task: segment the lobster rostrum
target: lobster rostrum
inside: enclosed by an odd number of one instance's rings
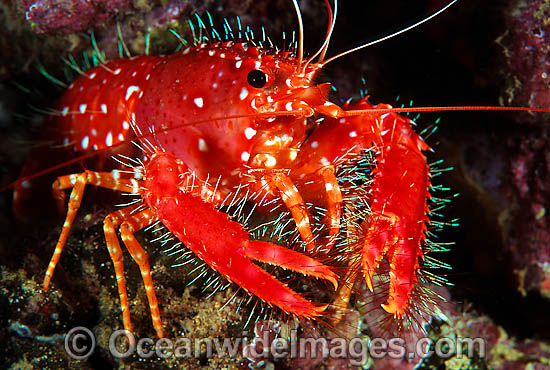
[[[300,38],[296,52],[284,52],[255,44],[224,40],[213,30],[209,44],[202,38],[184,50],[168,56],[142,56],[105,62],[84,72],[71,85],[58,103],[55,124],[65,133],[64,144],[79,153],[113,147],[136,135],[144,156],[131,175],[121,170],[102,172],[87,171],[59,177],[52,186],[57,200],[63,205],[64,190],[72,188],[66,219],[43,283],[47,290],[83,196],[85,185],[92,185],[138,195],[141,201],[108,215],[103,225],[108,249],[114,263],[125,328],[132,330],[122,262],[122,252],[116,232],[119,227],[124,244],[140,268],[157,334],[164,335],[147,255],[134,236],[135,232],[159,221],[198,257],[226,278],[268,304],[303,318],[314,318],[323,314],[328,306],[311,302],[256,265],[252,260],[278,266],[327,281],[337,288],[343,280],[326,264],[305,253],[272,243],[251,239],[249,232],[219,209],[244,186],[250,187],[261,201],[280,198],[291,214],[306,251],[313,253],[321,246],[328,250],[339,236],[343,200],[337,177],[338,168],[346,158],[368,150],[374,153],[376,164],[371,191],[370,215],[361,222],[361,269],[369,289],[373,288],[372,276],[383,258],[388,260],[391,278],[384,310],[400,318],[407,312],[417,277],[426,230],[429,169],[423,152],[431,148],[411,129],[411,121],[383,104],[373,106],[365,99],[340,107],[329,100],[330,83],[315,84],[315,77],[326,64],[347,53],[324,59],[336,18],[329,7],[330,25],[325,42],[319,51],[308,60],[303,59],[303,35],[298,4],[294,1],[300,21]],[[315,238],[310,213],[305,201],[321,196],[326,206],[328,239]],[[308,190],[306,179],[317,184]],[[312,117],[324,117],[318,125]]]

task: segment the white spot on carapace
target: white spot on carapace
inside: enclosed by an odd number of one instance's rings
[[[325,183],[325,188],[327,192],[332,191],[333,189],[333,188],[332,184],[328,183]]]
[[[270,123],[275,121],[276,119],[276,117],[269,117],[267,120],[267,122],[271,122]]]
[[[113,179],[118,180],[120,177],[120,172],[118,170],[114,170],[111,172]]]
[[[389,129],[381,131],[381,134],[382,136],[387,134],[390,130],[391,129]]]
[[[145,80],[149,80],[150,76],[150,74],[147,74],[145,78]]]
[[[126,128],[126,130],[130,128],[130,126],[127,121],[123,121],[122,125],[125,130]]]
[[[247,127],[249,128],[246,128],[244,133],[246,138],[249,140],[253,138],[256,134],[256,130],[251,127]]]
[[[318,141],[314,141],[312,142],[311,143],[311,147],[313,148],[317,148],[319,145]]]
[[[84,113],[86,111],[87,105],[85,104],[81,104],[79,107],[79,109],[80,113]]]
[[[250,156],[251,155],[247,152],[242,152],[241,155],[241,160],[245,162],[247,162],[249,160]]]
[[[105,104],[101,104],[101,111],[106,114],[107,112],[107,105]]]
[[[97,136],[97,134],[98,134],[96,129],[94,128],[92,128],[91,132],[92,136]]]
[[[288,111],[292,111],[293,110],[292,103],[293,102],[289,102],[285,105],[285,109]]]
[[[217,83],[213,83],[212,86],[213,89],[217,89],[218,85]]]
[[[292,161],[296,159],[298,154],[297,151],[291,151],[289,155],[289,156]]]
[[[86,136],[82,139],[81,144],[82,149],[87,149],[89,144],[89,138],[90,137]]]
[[[342,124],[346,122],[346,119],[345,118],[341,118],[341,120],[340,118],[338,122]]]
[[[135,92],[139,92],[140,90],[140,88],[138,86],[132,85],[127,88],[126,93],[125,100],[127,101],[131,95],[131,94]]]
[[[133,77],[135,77],[137,73],[135,70],[131,75]]]
[[[324,165],[329,165],[330,163],[326,157],[322,157],[321,159],[321,163]]]
[[[242,64],[242,60],[238,60],[235,64],[235,66],[237,69],[240,68]]]
[[[96,73],[94,72],[92,73],[91,73],[89,77],[90,79],[94,79],[96,75]]]
[[[67,106],[63,108],[61,112],[62,116],[66,116],[68,114],[69,108],[68,106]]]
[[[285,83],[288,87],[293,87],[291,86],[291,82],[290,78],[286,80]]]
[[[204,102],[203,98],[199,97],[193,100],[196,106],[200,108],[202,108],[204,106]]]
[[[124,135],[121,133],[118,134],[118,139],[119,141],[123,141],[124,139]]]
[[[267,158],[266,163],[266,167],[273,167],[275,166],[277,162],[275,158],[276,157],[274,157],[270,155],[266,155]]]
[[[349,134],[350,137],[357,137],[357,132],[355,131],[351,131]]]
[[[109,131],[106,137],[105,142],[107,146],[112,146],[113,144],[113,136],[111,131]]]
[[[248,91],[244,86],[241,91],[239,96],[240,98],[240,100],[244,100],[248,95]]]
[[[121,72],[121,68],[117,68],[113,73],[116,75],[117,75]]]
[[[208,52],[209,56],[214,56],[215,55],[215,51],[213,50],[209,50]]]
[[[208,151],[208,147],[205,140],[203,138],[199,138],[198,143],[198,147],[199,151],[204,152]]]

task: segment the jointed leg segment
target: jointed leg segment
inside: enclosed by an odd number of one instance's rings
[[[128,330],[132,330],[130,319],[129,306],[124,273],[122,252],[116,231],[116,227],[120,227],[123,242],[140,269],[143,278],[151,312],[154,327],[159,337],[164,336],[158,305],[153,286],[147,254],[134,237],[133,233],[155,222],[157,218],[149,208],[134,215],[139,205],[134,205],[109,214],[104,220],[104,232],[109,253],[114,265],[123,316],[124,327]],[[79,174],[75,174],[59,177],[52,186],[52,191],[62,209],[64,201],[64,190],[72,187],[67,214],[62,230],[53,255],[48,267],[43,284],[44,290],[48,289],[55,268],[67,239],[69,232],[81,203],[85,185],[89,184],[118,191],[138,194],[140,189],[138,181],[134,179],[119,179],[119,172],[98,172],[86,171]]]

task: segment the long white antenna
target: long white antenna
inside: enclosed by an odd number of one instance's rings
[[[373,45],[389,39],[399,35],[419,26],[424,23],[427,22],[440,14],[445,11],[459,0],[453,0],[448,4],[444,7],[428,17],[410,26],[391,34],[381,38],[365,44],[359,46],[332,57],[328,59],[323,62],[323,66],[336,59],[345,55],[352,53],[356,51]]]
[[[302,18],[299,6],[297,2],[297,0],[292,0],[297,14],[297,17],[299,25],[299,29],[298,58],[298,65],[297,69],[299,70],[301,66],[303,57],[303,43],[304,39],[303,26]]]

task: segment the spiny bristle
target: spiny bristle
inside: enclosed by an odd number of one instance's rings
[[[424,335],[431,318],[441,316],[441,306],[446,299],[436,292],[434,286],[450,285],[445,276],[439,272],[452,268],[447,264],[439,261],[433,257],[431,253],[448,251],[452,243],[438,242],[437,235],[444,227],[456,225],[456,220],[440,221],[445,218],[441,213],[453,196],[447,198],[432,196],[428,204],[428,212],[430,219],[426,233],[426,240],[422,245],[422,258],[418,261],[419,267],[416,273],[416,281],[409,297],[409,302],[402,317],[395,316],[382,309],[381,305],[387,302],[390,282],[389,263],[384,256],[373,276],[373,293],[365,286],[361,264],[364,221],[369,219],[372,181],[376,164],[372,150],[347,158],[337,173],[338,180],[344,198],[340,237],[336,247],[342,251],[339,260],[344,266],[348,266],[348,273],[342,283],[348,286],[354,293],[357,308],[370,324],[371,332],[375,332],[378,336],[398,336],[413,332],[419,335]],[[438,161],[429,165],[433,175],[449,169],[438,168],[442,162]],[[440,186],[431,186],[431,193],[445,193],[450,189]],[[336,312],[343,309],[335,307]]]

